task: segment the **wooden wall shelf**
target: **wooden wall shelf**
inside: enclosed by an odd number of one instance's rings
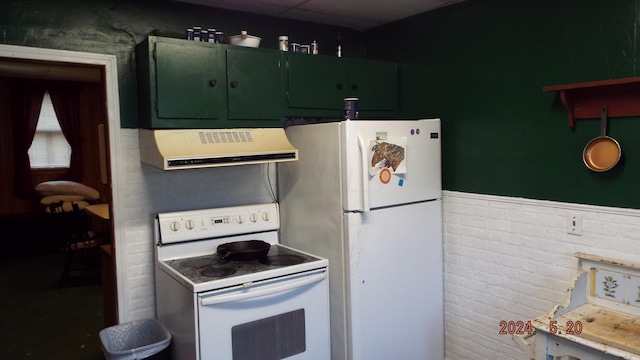
[[[568,113],[568,123],[570,128],[575,128],[577,119],[600,118],[602,106],[608,106],[608,113],[609,117],[615,117],[636,116],[640,115],[640,77],[631,77],[618,79],[543,87],[543,92],[556,91],[560,92],[560,98],[564,106]]]

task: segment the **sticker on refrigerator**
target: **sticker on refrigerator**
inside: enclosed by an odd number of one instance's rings
[[[387,140],[388,135],[386,131],[379,131],[377,132],[376,133],[376,141],[382,141]]]
[[[406,147],[407,141],[406,137],[401,137],[399,138],[389,138],[384,141],[376,140],[372,140],[370,144],[370,153],[371,159],[369,171],[370,175],[373,176],[379,174],[381,182],[385,184],[389,182],[392,174],[402,174],[406,173]]]

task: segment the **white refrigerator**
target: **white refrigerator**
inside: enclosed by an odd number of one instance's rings
[[[417,360],[440,360],[444,358],[441,151],[440,119],[381,121],[359,120],[292,126],[286,128],[287,137],[299,151],[299,161],[278,164],[278,193],[281,212],[281,243],[327,258],[329,262],[330,309],[332,360],[386,360],[390,359]]]

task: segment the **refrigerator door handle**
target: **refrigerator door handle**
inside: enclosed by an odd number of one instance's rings
[[[365,141],[361,134],[357,133],[357,137],[362,159],[362,183],[363,207],[362,212],[370,212],[369,197],[369,180],[368,161],[367,157],[368,153]]]

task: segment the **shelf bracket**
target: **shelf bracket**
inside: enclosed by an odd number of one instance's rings
[[[568,114],[568,124],[571,129],[575,128],[577,119],[599,118],[602,106],[608,106],[609,117],[640,116],[640,77],[632,77],[618,79],[543,87],[544,92],[556,91],[559,92],[560,99]]]

